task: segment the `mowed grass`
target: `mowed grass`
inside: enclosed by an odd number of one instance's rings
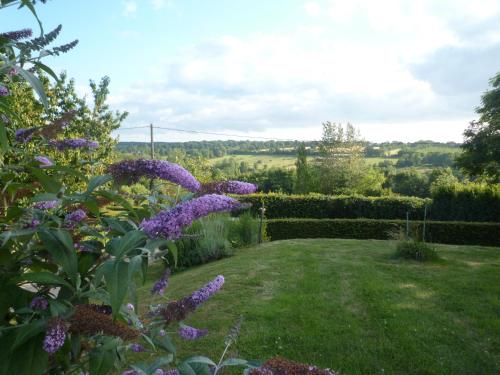
[[[395,243],[390,241],[320,239],[278,241],[239,251],[235,256],[173,275],[166,293],[171,299],[187,295],[220,273],[227,279],[223,289],[199,310],[186,320],[187,324],[211,330],[208,336],[196,342],[179,342],[180,356],[200,354],[218,358],[223,349],[223,338],[240,313],[245,317],[239,341],[230,354],[244,358],[266,359],[278,355],[303,362],[336,369],[345,374],[500,374],[500,248],[437,245],[442,261],[424,264],[393,259]],[[141,293],[151,302],[149,290],[153,281],[153,276]],[[160,275],[161,269],[156,266],[156,276]]]

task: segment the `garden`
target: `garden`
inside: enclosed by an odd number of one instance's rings
[[[124,155],[112,134],[128,115],[109,108],[109,77],[90,82],[91,102],[78,96],[74,81],[64,73],[58,75],[44,62],[77,49],[78,40],[57,45],[63,26],[46,32],[36,10],[46,1],[0,0],[0,11],[14,6],[31,13],[41,30],[23,29],[0,33],[0,348],[0,374],[155,375],[203,375],[232,374],[259,375],[306,374],[321,375],[380,373],[389,374],[500,374],[500,190],[495,160],[480,170],[466,150],[461,154],[463,169],[471,180],[460,181],[445,171],[437,177],[426,196],[408,196],[391,191],[385,194],[376,173],[358,159],[361,146],[355,139],[353,127],[346,126],[347,138],[338,137],[345,129],[329,122],[324,124],[324,138],[319,145],[323,156],[315,166],[307,166],[304,144],[297,148],[298,157],[291,185],[297,194],[264,191],[253,181],[240,181],[208,170],[203,162],[184,154],[172,159]],[[482,111],[495,116],[483,119],[485,124],[497,124],[498,112]],[[484,98],[499,94],[499,78]],[[347,188],[353,180],[366,187],[360,190]],[[368,194],[371,184],[377,185],[377,194]],[[316,192],[311,180],[325,188]],[[500,103],[484,101],[487,109]]]

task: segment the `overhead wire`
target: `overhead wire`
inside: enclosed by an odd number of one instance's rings
[[[250,139],[274,140],[279,141],[296,141],[291,139],[284,139],[268,137],[259,136],[255,136],[236,134],[223,133],[203,131],[188,129],[181,129],[162,126],[153,126],[153,129],[168,130],[168,131],[181,132],[195,134],[214,135],[218,136],[231,137],[236,137]],[[115,130],[130,130],[144,128],[150,128],[149,124],[144,126],[140,126],[121,128]]]

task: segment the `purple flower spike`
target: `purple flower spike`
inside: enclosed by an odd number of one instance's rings
[[[34,128],[26,128],[24,129],[18,129],[15,134],[15,138],[17,142],[26,143],[30,141],[33,137],[33,133],[38,129]]]
[[[80,138],[73,139],[68,139],[57,141],[52,140],[48,143],[53,146],[58,150],[61,151],[68,149],[74,149],[85,148],[94,149],[99,147],[99,143],[95,141],[91,141],[86,139]]]
[[[169,239],[175,239],[180,237],[182,233],[182,228],[190,225],[196,220],[211,213],[219,212],[230,211],[238,207],[241,204],[236,200],[230,197],[222,195],[209,194],[180,204],[170,210],[162,211],[152,218],[148,220],[143,220],[140,226],[142,230],[152,238],[154,238],[162,236]]]
[[[8,39],[12,41],[18,41],[22,39],[30,38],[32,35],[32,30],[30,29],[22,29],[20,30],[3,33],[0,34],[0,37]]]
[[[73,225],[82,221],[86,219],[87,217],[86,212],[81,209],[79,209],[72,212],[67,215],[65,221],[72,225]]]
[[[36,156],[35,159],[37,161],[40,163],[40,168],[45,168],[50,167],[54,165],[53,161],[48,158],[44,156]]]
[[[215,279],[208,283],[203,287],[193,293],[190,297],[196,307],[198,307],[205,302],[214,294],[220,290],[225,281],[224,277],[222,275],[218,275]]]
[[[60,202],[58,201],[60,200],[52,200],[50,201],[41,201],[34,204],[34,208],[42,210],[47,210],[52,209],[58,206]]]
[[[176,369],[171,369],[167,371],[166,374],[167,375],[180,375],[179,371]]]
[[[5,86],[1,86],[0,84],[0,97],[4,96],[8,96],[9,95],[9,91]]]
[[[134,343],[130,345],[130,349],[134,352],[138,353],[139,352],[144,352],[145,350],[145,349],[142,345],[135,343]]]
[[[255,193],[257,190],[257,185],[250,183],[239,181],[224,181],[222,182],[210,183],[204,186],[206,192],[214,193],[219,194],[228,194],[245,195]]]
[[[63,345],[65,341],[66,337],[66,328],[62,320],[58,317],[52,319],[49,323],[49,327],[46,333],[43,343],[43,348],[47,353],[52,354],[58,351]]]
[[[131,184],[132,183],[138,182],[141,177],[153,178],[157,178],[169,181],[179,185],[190,191],[195,192],[201,188],[201,184],[185,169],[177,164],[162,160],[134,159],[136,160],[124,160],[111,165],[108,170],[116,181],[123,182]]]
[[[167,268],[161,278],[156,282],[151,290],[152,294],[158,294],[163,296],[165,290],[168,285],[168,279],[170,275],[171,274],[170,269]]]
[[[34,310],[46,310],[48,306],[48,301],[44,298],[40,296],[35,296],[30,303],[30,308]]]
[[[208,331],[207,329],[199,329],[192,327],[188,326],[184,326],[179,329],[179,336],[185,340],[195,340],[207,335]]]

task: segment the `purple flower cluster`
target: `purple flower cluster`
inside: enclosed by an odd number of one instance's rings
[[[134,352],[138,353],[139,352],[144,352],[145,350],[145,349],[142,345],[135,343],[134,343],[130,345],[130,349]]]
[[[41,223],[41,221],[37,219],[32,219],[32,220],[25,224],[24,227],[25,228],[34,229],[38,227]]]
[[[108,170],[115,180],[120,182],[133,183],[137,182],[142,177],[163,179],[172,182],[181,186],[188,190],[195,192],[201,188],[201,184],[185,169],[177,164],[162,160],[134,159],[136,160],[124,160],[111,165]]]
[[[18,129],[15,134],[15,138],[17,142],[26,143],[30,141],[33,138],[34,132],[38,129],[34,127],[32,128],[28,128]]]
[[[223,285],[225,281],[224,276],[218,275],[215,279],[211,281],[201,288],[191,294],[190,298],[194,303],[196,307],[198,307],[205,302],[214,294],[220,290]]]
[[[9,95],[9,90],[4,86],[0,85],[0,97]]]
[[[52,354],[59,350],[63,345],[66,338],[66,334],[67,330],[62,319],[58,318],[53,318],[49,323],[49,327],[46,333],[43,343],[43,349],[50,354]]]
[[[158,294],[163,296],[165,290],[168,285],[168,279],[171,273],[170,269],[168,268],[167,268],[161,278],[156,282],[151,290],[152,294]]]
[[[179,328],[179,336],[185,340],[195,340],[207,335],[208,331],[207,329],[198,329],[193,327],[187,326],[183,326]]]
[[[55,147],[57,150],[62,151],[68,149],[74,149],[85,148],[94,149],[99,147],[99,143],[95,141],[91,141],[86,139],[80,138],[75,138],[73,139],[68,139],[56,141],[54,140],[50,141],[49,144]]]
[[[87,214],[81,209],[77,209],[66,216],[65,220],[70,226],[74,226],[75,224],[80,222],[86,219],[87,218]]]
[[[47,210],[52,209],[56,207],[60,204],[59,200],[51,200],[49,201],[43,201],[37,202],[34,204],[34,208],[42,210]]]
[[[218,194],[225,194],[223,193],[232,194],[243,195],[255,193],[257,191],[257,187],[255,184],[239,181],[225,181],[221,182],[217,182],[212,184],[207,184],[206,187],[208,191]]]
[[[176,369],[172,369],[168,370],[165,374],[166,375],[180,375],[179,371]]]
[[[27,28],[26,29],[22,29],[20,30],[3,33],[0,34],[0,37],[8,39],[12,41],[18,41],[22,39],[30,38],[32,35],[32,30]]]
[[[180,237],[182,233],[182,228],[191,225],[193,221],[198,219],[211,213],[219,212],[230,211],[238,207],[241,204],[236,200],[230,197],[222,195],[208,194],[182,203],[170,210],[162,211],[152,218],[148,220],[143,220],[139,227],[152,238],[163,236],[169,239],[175,239]]]
[[[45,298],[40,296],[35,296],[30,303],[29,307],[32,309],[37,310],[46,310],[48,306],[48,302]]]
[[[48,158],[44,156],[36,156],[35,159],[37,161],[40,163],[40,168],[45,168],[50,167],[54,165],[53,161]]]

